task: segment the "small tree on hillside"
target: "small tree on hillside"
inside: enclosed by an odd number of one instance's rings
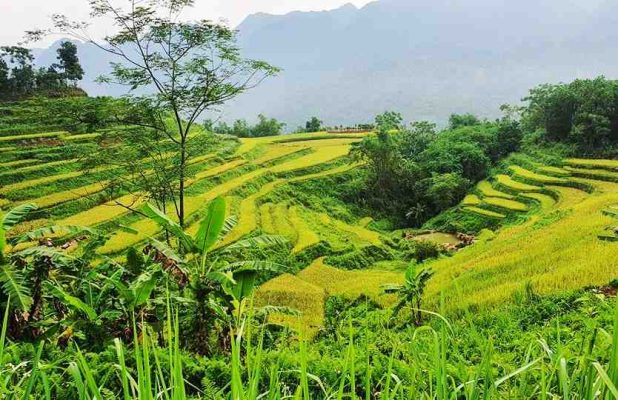
[[[258,115],[258,122],[255,126],[251,128],[251,136],[254,137],[275,136],[281,134],[285,124],[278,121],[274,118],[268,118],[262,114]]]
[[[129,0],[127,8],[114,6],[110,0],[89,0],[92,19],[102,18],[112,20],[117,31],[101,40],[94,39],[87,32],[89,22],[73,22],[63,15],[53,16],[54,28],[50,30],[29,32],[30,39],[37,39],[48,33],[59,32],[89,43],[116,57],[110,76],[100,78],[100,82],[122,84],[130,90],[129,101],[140,106],[142,119],[131,118],[131,123],[151,132],[156,142],[168,141],[174,144],[176,179],[169,187],[169,201],[173,206],[180,225],[185,226],[186,219],[185,202],[190,133],[195,131],[196,123],[206,110],[211,110],[257,85],[267,77],[274,75],[279,70],[265,62],[243,58],[236,44],[236,33],[227,27],[207,20],[191,22],[181,22],[180,17],[187,8],[193,6],[193,0],[155,0],[149,1]],[[125,159],[127,164],[135,162],[135,158]],[[152,150],[158,154],[161,149],[157,146]],[[102,165],[107,161],[98,157]]]
[[[467,126],[479,125],[481,122],[478,117],[470,113],[464,114],[451,114],[449,118],[449,129],[455,129]]]
[[[62,75],[65,80],[73,83],[74,86],[83,78],[84,72],[77,56],[77,46],[71,42],[65,40],[57,50],[59,63],[55,65],[55,66],[62,71]]]
[[[306,122],[305,127],[305,131],[308,132],[317,132],[321,130],[323,122],[318,118],[314,116],[310,120]]]
[[[18,97],[27,95],[33,91],[36,85],[35,76],[35,71],[32,62],[34,58],[30,50],[26,48],[18,46],[5,46],[0,48],[0,58],[4,58],[6,66],[7,77],[5,93],[11,97]]]

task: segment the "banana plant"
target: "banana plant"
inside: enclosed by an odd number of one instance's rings
[[[395,316],[406,306],[410,307],[412,311],[413,321],[417,326],[422,324],[422,299],[427,283],[435,273],[430,269],[417,269],[416,265],[412,264],[406,270],[404,284],[388,284],[383,286],[383,290],[385,294],[395,294],[399,299],[393,310],[393,316]]]
[[[154,239],[149,239],[149,244],[145,251],[162,265],[164,269],[173,275],[181,287],[188,287],[197,306],[197,331],[203,329],[205,325],[213,324],[213,316],[220,318],[225,316],[231,325],[239,326],[247,308],[247,301],[255,290],[258,274],[265,272],[282,272],[285,267],[279,264],[263,260],[238,261],[230,262],[225,261],[233,251],[252,248],[284,245],[288,242],[280,236],[272,235],[263,235],[239,240],[228,245],[221,245],[222,241],[235,225],[236,221],[234,217],[226,218],[226,203],[223,197],[217,197],[208,205],[206,215],[200,220],[198,230],[192,235],[183,230],[181,226],[152,204],[146,204],[142,209],[142,213],[165,229],[169,236],[173,238],[176,246],[172,247],[171,242],[164,242]]]
[[[93,233],[91,229],[75,226],[52,226],[38,229],[9,238],[12,229],[37,207],[33,204],[25,204],[8,211],[0,217],[0,304],[9,301],[14,316],[11,320],[13,333],[19,335],[24,334],[33,338],[41,335],[51,327],[56,331],[60,328],[59,322],[72,313],[92,321],[97,317],[94,309],[72,293],[70,289],[80,280],[78,276],[83,269],[84,260],[88,260],[87,252],[82,251],[79,257],[74,257],[67,252],[61,251],[50,245],[33,246],[20,250],[15,247],[21,243],[32,242],[55,235],[76,235],[83,232]],[[13,245],[13,251],[7,254],[8,244]]]

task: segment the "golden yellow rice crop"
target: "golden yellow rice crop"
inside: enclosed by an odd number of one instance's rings
[[[69,135],[62,136],[63,140],[70,141],[75,141],[91,139],[92,139],[97,137],[101,135],[98,133],[89,133],[85,134]]]
[[[490,182],[486,181],[482,181],[478,183],[477,188],[479,191],[483,196],[494,197],[500,197],[509,199],[513,199],[515,197],[511,195],[500,191],[493,188]]]
[[[357,225],[351,225],[346,223],[342,221],[331,217],[326,214],[322,213],[320,216],[320,220],[326,225],[330,225],[335,229],[354,236],[361,242],[363,242],[367,244],[380,245],[381,243],[380,235],[376,232]]]
[[[36,159],[22,159],[24,160],[19,160],[6,162],[0,163],[0,168],[4,168],[21,166],[22,165],[30,164],[40,161]]]
[[[497,219],[505,218],[505,216],[506,215],[495,212],[477,207],[471,206],[466,206],[462,208],[462,210],[483,216],[493,218],[499,218]]]
[[[516,165],[512,165],[508,167],[515,175],[523,178],[529,180],[546,184],[564,184],[568,182],[567,179],[551,176],[539,174],[526,169]]]
[[[234,228],[224,239],[220,244],[223,245],[231,243],[252,232],[258,228],[257,223],[258,211],[256,201],[270,192],[278,185],[279,185],[285,182],[282,180],[275,180],[277,181],[270,182],[261,187],[259,191],[243,199],[240,204],[238,219],[238,223]]]
[[[585,167],[613,169],[618,169],[618,160],[593,159],[580,159],[572,158],[565,160],[565,163],[572,166]]]
[[[558,175],[563,177],[567,177],[571,174],[568,171],[563,168],[558,167],[541,165],[536,168],[541,172],[544,172],[550,174]]]
[[[23,189],[54,182],[62,180],[66,180],[80,176],[85,173],[81,171],[74,171],[66,173],[50,176],[17,182],[9,185],[4,186],[0,188],[0,194],[5,194],[14,191]]]
[[[275,160],[304,150],[304,148],[291,147],[279,145],[274,145],[269,147],[265,154],[256,159],[252,161],[252,163],[258,165],[267,163]]]
[[[254,306],[258,307],[272,305],[291,308],[300,312],[301,316],[274,315],[269,317],[269,322],[286,325],[303,332],[309,338],[316,334],[319,329],[323,324],[324,318],[324,307],[326,294],[323,289],[313,285],[293,275],[288,274],[284,274],[263,284],[256,292],[254,299]]]
[[[127,208],[120,205],[119,204],[136,208],[143,204],[144,199],[141,194],[129,194],[82,212],[73,215],[57,222],[61,225],[93,226],[116,218],[128,212]]]
[[[339,145],[337,146],[323,147],[316,150],[312,153],[274,166],[270,168],[270,172],[277,173],[288,172],[303,168],[307,168],[328,162],[344,156],[348,154],[350,149],[350,145]]]
[[[496,175],[496,181],[500,184],[512,190],[523,192],[530,192],[541,191],[540,187],[520,182],[513,180],[510,176],[506,175]]]
[[[321,178],[325,177],[344,173],[360,166],[361,164],[354,163],[352,164],[347,164],[337,167],[330,169],[324,170],[316,173],[299,176],[290,179],[289,181],[292,182],[302,181]]]
[[[382,295],[383,291],[383,285],[392,283],[399,284],[403,282],[403,274],[398,272],[394,272],[378,270],[343,270],[326,265],[323,258],[318,258],[308,267],[298,273],[297,277],[316,286],[324,289],[328,295],[341,295],[353,299],[357,298],[361,295],[365,295],[377,302],[384,305],[392,303],[393,297]]]
[[[33,139],[42,138],[57,137],[66,134],[66,132],[49,132],[47,133],[24,134],[19,135],[5,136],[0,136],[0,142],[16,141],[21,140]]]
[[[556,204],[555,200],[551,197],[547,195],[539,193],[523,193],[522,196],[528,198],[532,199],[538,202],[543,210],[548,210],[552,208]]]
[[[236,168],[241,166],[247,162],[241,159],[236,159],[238,160],[231,161],[196,173],[194,177],[187,180],[186,186],[189,186],[200,180],[219,175]]]
[[[446,308],[463,308],[473,305],[490,305],[506,301],[517,291],[522,291],[529,282],[537,293],[545,294],[593,285],[604,285],[616,277],[618,269],[618,245],[597,240],[597,236],[613,221],[601,213],[604,208],[618,203],[618,184],[603,182],[598,186],[600,190],[591,194],[572,188],[557,188],[562,198],[554,209],[566,211],[556,219],[549,213],[550,223],[540,225],[535,223],[520,226],[503,228],[492,241],[471,246],[449,258],[439,260],[429,265],[438,273],[429,283],[427,295],[436,305],[441,295],[445,296]]]
[[[302,217],[301,212],[298,207],[291,207],[289,210],[289,219],[291,223],[298,235],[297,240],[293,249],[293,253],[299,252],[315,244],[319,243],[320,239],[318,235],[314,232]]]
[[[272,234],[276,233],[276,232],[273,220],[273,213],[274,205],[271,203],[264,203],[259,207],[260,225],[261,230],[265,233]]]
[[[468,194],[463,200],[461,205],[474,206],[480,205],[481,201],[479,197],[478,196],[473,194]]]
[[[62,165],[73,163],[77,160],[74,159],[71,159],[67,160],[63,160],[44,163],[34,165],[30,166],[27,166],[16,169],[15,172],[21,172],[19,173],[41,170],[57,166]]]
[[[88,196],[103,191],[107,185],[107,182],[99,182],[69,190],[55,193],[30,200],[34,204],[41,208],[49,207],[73,200]]]
[[[367,227],[373,220],[373,218],[371,217],[365,217],[360,220],[359,219],[358,225],[363,227]]]
[[[393,283],[398,284],[403,282],[403,274],[395,272],[372,270],[344,271],[324,264],[324,259],[320,257],[296,276],[284,274],[265,283],[256,291],[255,304],[259,306],[270,305],[290,307],[301,312],[301,317],[277,316],[270,322],[281,323],[303,331],[312,335],[323,325],[325,299],[330,295],[339,295],[352,299],[365,295],[383,305],[390,305],[395,301],[395,297],[390,295],[386,296],[382,295],[383,285]]]
[[[483,200],[484,203],[492,206],[501,208],[512,211],[526,211],[528,208],[526,204],[513,200],[506,199],[497,197],[485,197]]]
[[[289,213],[289,209],[286,203],[279,203],[274,206],[272,213],[272,221],[274,233],[284,236],[289,239],[292,243],[296,244],[298,240],[298,233],[293,225],[290,220]]]
[[[594,179],[607,180],[618,182],[618,172],[614,172],[604,169],[575,168],[566,166],[565,169],[569,171],[574,176]]]

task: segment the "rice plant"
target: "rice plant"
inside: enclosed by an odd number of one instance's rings
[[[568,165],[576,167],[593,168],[599,168],[611,170],[618,170],[618,160],[596,159],[590,159],[571,158],[563,161]]]
[[[566,179],[548,175],[543,175],[526,169],[516,165],[509,166],[509,170],[513,172],[515,176],[520,177],[527,181],[538,182],[544,184],[565,184],[569,181]]]
[[[481,204],[481,200],[478,196],[473,194],[469,194],[462,200],[461,204],[465,206],[477,206]]]
[[[483,197],[483,203],[493,207],[495,207],[506,210],[511,211],[519,212],[523,212],[528,210],[528,206],[526,204],[513,200],[497,197]]]
[[[506,175],[500,175],[502,174],[496,176],[496,181],[499,185],[503,186],[508,189],[517,192],[537,192],[542,190],[541,187],[524,183],[513,180],[510,176]]]
[[[489,210],[477,207],[471,206],[466,206],[462,208],[463,211],[479,215],[485,217],[497,219],[501,219],[507,217],[503,214],[499,213]]]

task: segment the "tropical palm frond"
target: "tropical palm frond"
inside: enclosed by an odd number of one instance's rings
[[[196,247],[194,241],[189,235],[185,233],[180,225],[168,217],[167,215],[150,203],[146,203],[142,208],[142,213],[155,222],[160,226],[168,231],[177,238],[187,251],[193,251]]]
[[[255,315],[259,317],[260,316],[268,316],[273,314],[277,314],[293,316],[299,316],[302,314],[299,310],[289,307],[268,305],[268,306],[261,307],[255,310]]]
[[[52,226],[39,228],[23,234],[14,238],[10,241],[13,245],[35,240],[41,238],[51,237],[59,234],[62,235],[75,235],[81,233],[94,233],[95,231],[90,228],[82,226],[68,225],[64,226],[60,225],[56,225]]]
[[[138,307],[144,304],[149,299],[152,292],[156,286],[158,280],[161,275],[161,270],[152,268],[142,273],[131,285],[130,288],[133,294],[133,306]]]
[[[235,272],[246,271],[262,271],[281,272],[285,270],[286,266],[276,263],[268,261],[263,261],[255,260],[253,261],[244,261],[232,263],[226,266],[225,265],[225,269]]]
[[[47,290],[69,307],[81,312],[87,315],[89,320],[95,320],[97,317],[95,310],[90,306],[78,298],[69,294],[57,283],[47,282]]]
[[[237,250],[235,249],[247,248],[262,247],[279,246],[284,245],[288,243],[288,241],[285,237],[277,235],[263,235],[259,236],[240,240],[226,247],[223,251]]]
[[[26,282],[26,278],[18,271],[7,265],[0,266],[0,282],[2,282],[2,290],[9,296],[14,306],[25,312],[29,310],[32,303],[32,299],[30,295],[30,290]]]
[[[32,257],[36,258],[41,257],[48,257],[58,263],[62,266],[65,266],[75,261],[75,258],[63,252],[61,252],[52,247],[42,246],[36,246],[14,253],[14,256],[20,258],[27,258]]]
[[[204,253],[206,251],[219,240],[222,231],[225,225],[225,220],[226,204],[223,197],[218,197],[210,203],[205,217],[200,222],[199,228],[195,236],[195,243],[200,253]]]
[[[231,216],[227,218],[226,218],[221,232],[221,236],[225,236],[234,229],[238,222],[238,217],[236,216]]]
[[[25,216],[37,208],[36,204],[23,204],[10,210],[5,214],[3,215],[1,221],[0,219],[1,228],[7,231],[21,221],[22,221]]]
[[[214,271],[206,274],[205,277],[207,279],[218,283],[222,285],[230,284],[234,284],[235,283],[232,272],[231,271],[225,272],[218,271]]]
[[[150,245],[162,254],[167,258],[179,264],[183,264],[184,262],[183,258],[178,254],[169,246],[165,243],[151,238],[149,241]]]

